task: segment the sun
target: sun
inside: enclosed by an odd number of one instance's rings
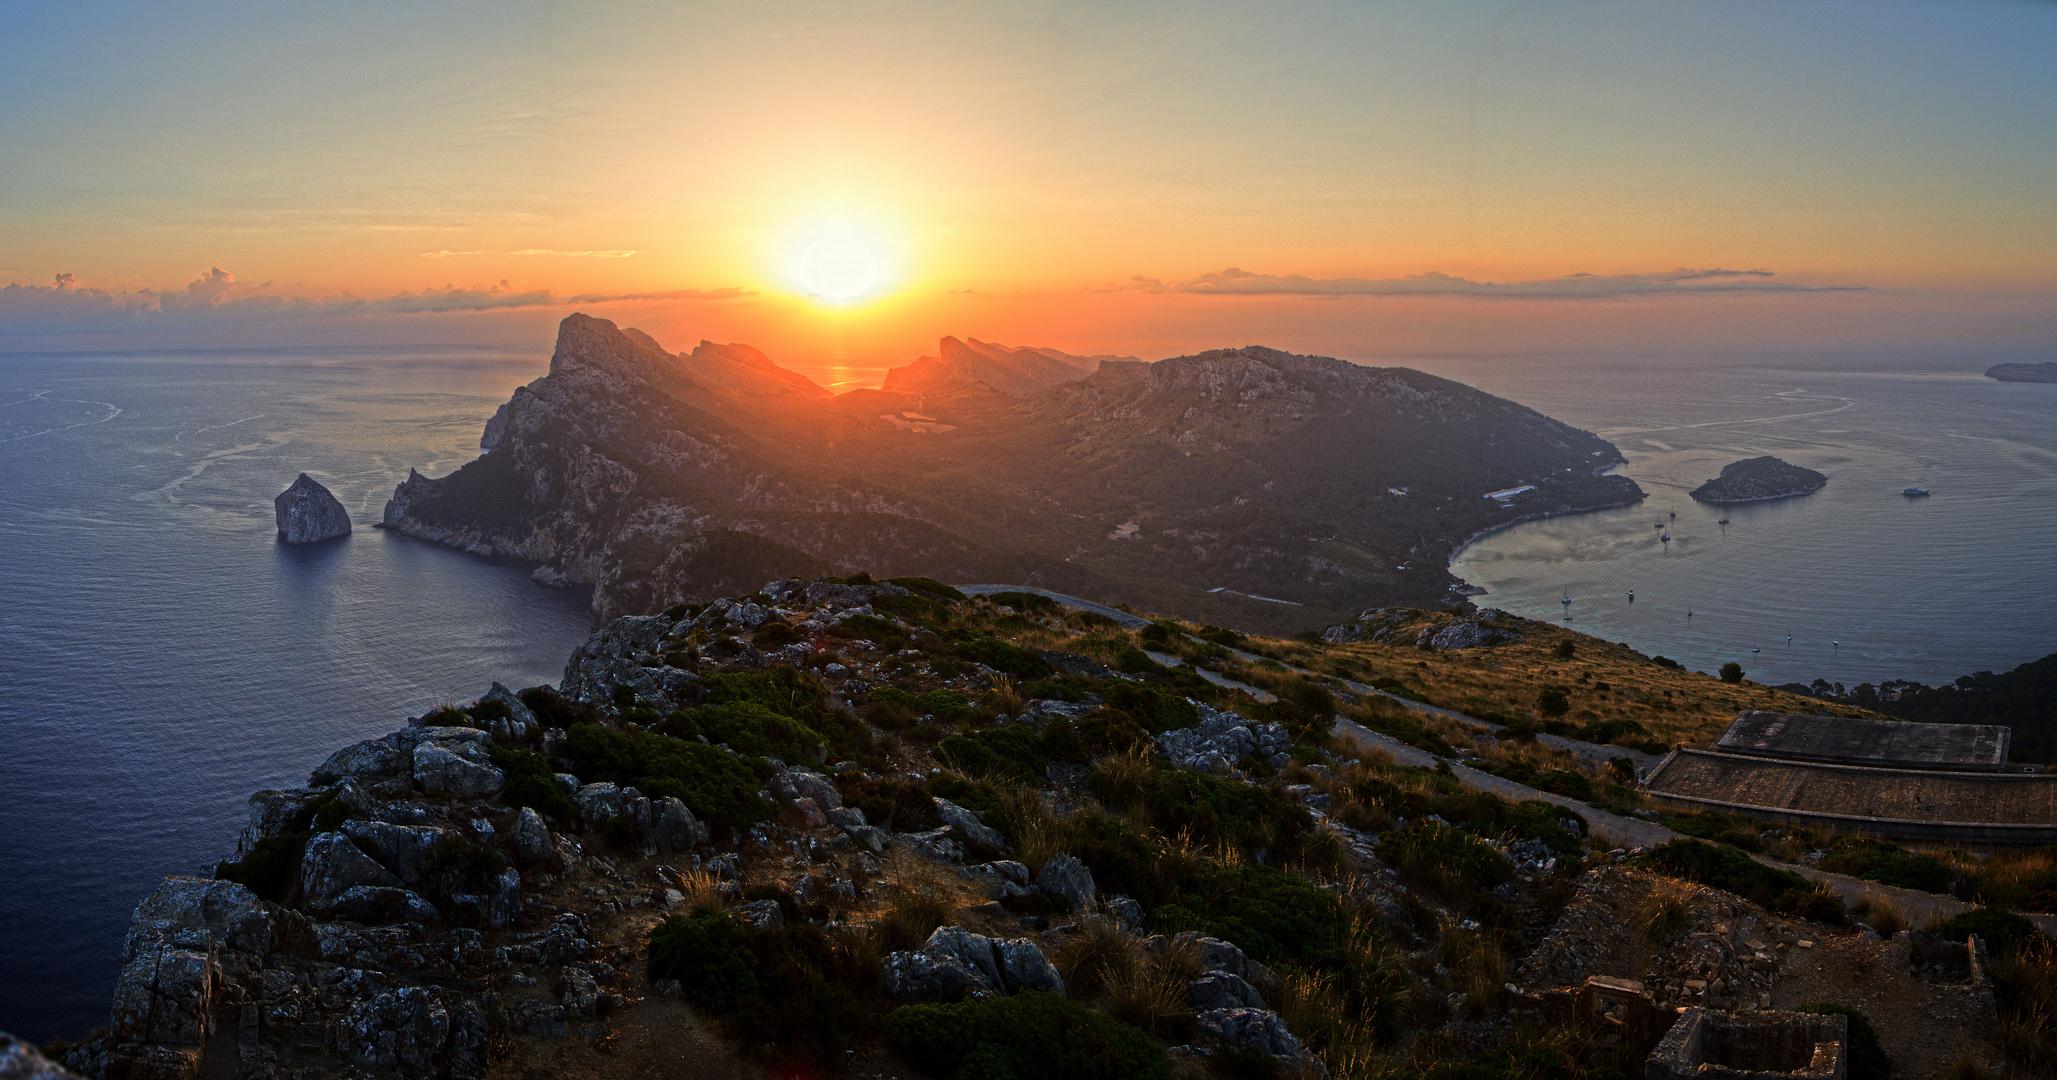
[[[812,293],[832,302],[845,302],[861,298],[875,291],[882,283],[885,268],[883,255],[864,238],[851,233],[835,233],[815,239],[802,253],[797,270],[798,279]]]
[[[782,275],[796,291],[821,304],[836,307],[846,307],[878,297],[896,285],[900,276],[900,248],[883,230],[854,223],[847,219],[835,222],[818,222],[790,233],[783,244]]]

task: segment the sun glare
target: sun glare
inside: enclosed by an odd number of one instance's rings
[[[803,230],[786,244],[784,275],[796,290],[820,303],[840,307],[875,298],[894,286],[900,276],[896,248],[880,231],[839,223]]]

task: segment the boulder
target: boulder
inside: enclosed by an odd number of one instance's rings
[[[983,988],[998,989],[1004,984],[1001,969],[994,945],[994,939],[973,933],[960,926],[945,926],[935,929],[920,951],[950,956],[978,974]]]
[[[221,958],[225,950],[241,959],[240,968],[260,963],[278,939],[278,926],[270,908],[238,883],[190,878],[169,878],[138,906],[132,920],[113,997],[107,1055],[108,1072],[134,1076],[193,1076],[204,1044],[214,1027],[213,1011],[224,986]]]
[[[35,1047],[4,1032],[0,1032],[0,1080],[81,1080],[75,1074],[43,1057]]]
[[[792,803],[802,798],[812,799],[817,807],[824,813],[843,807],[843,801],[838,790],[828,778],[808,770],[786,769],[772,778],[771,789],[782,801]]]
[[[710,837],[709,829],[696,818],[682,801],[674,797],[664,797],[651,803],[651,834],[661,849],[687,851],[707,843]]]
[[[401,751],[393,734],[379,739],[362,741],[337,751],[314,770],[310,777],[310,784],[315,787],[328,787],[347,782],[354,782],[376,793],[381,782],[407,776],[412,769],[411,754]]]
[[[1173,948],[1192,948],[1197,952],[1202,972],[1231,974],[1255,985],[1271,984],[1272,978],[1269,968],[1249,958],[1236,946],[1228,942],[1192,931],[1177,934],[1170,943]]]
[[[1301,1044],[1275,1012],[1257,1008],[1218,1008],[1198,1013],[1196,1019],[1201,1029],[1228,1044],[1259,1052],[1277,1059],[1288,1060],[1298,1059],[1303,1053]]]
[[[994,850],[1005,850],[1005,837],[999,831],[985,825],[970,811],[940,797],[932,797],[939,817],[947,827],[958,833],[965,841],[981,845]]]
[[[1025,989],[1043,989],[1062,996],[1068,990],[1062,976],[1034,942],[1024,938],[1001,941],[996,944],[1004,987],[1009,994]]]
[[[936,862],[961,863],[965,857],[961,843],[950,836],[950,831],[947,827],[916,833],[892,833],[892,839],[919,857]]]
[[[1015,861],[1007,860],[973,865],[964,868],[962,872],[965,876],[984,882],[990,890],[990,898],[995,900],[1024,896],[1030,892],[1031,880],[1025,865]]]
[[[387,822],[350,820],[342,823],[338,830],[363,846],[369,845],[376,853],[375,859],[407,885],[415,881],[422,858],[448,835],[444,829],[430,826],[392,824]]]
[[[308,841],[301,865],[300,886],[307,909],[322,915],[351,888],[358,886],[400,887],[402,883],[396,876],[364,853],[342,832],[327,832],[316,835]]]
[[[491,765],[476,764],[441,744],[425,742],[414,749],[412,760],[414,781],[424,792],[450,795],[462,798],[484,797],[499,792],[507,780],[503,771]]]
[[[531,863],[547,863],[555,861],[559,855],[554,837],[541,815],[532,807],[524,807],[520,810],[513,832],[513,841],[516,854],[523,861]]]
[[[1073,912],[1088,911],[1094,906],[1097,895],[1094,881],[1090,869],[1077,859],[1067,854],[1058,854],[1050,859],[1036,878],[1035,885],[1041,890],[1065,901]]]
[[[961,1000],[971,991],[983,988],[979,975],[948,954],[932,954],[921,951],[900,951],[889,955],[884,964],[884,980],[890,994],[897,1000],[919,1002],[955,1002]]]
[[[1261,995],[1254,986],[1239,976],[1225,972],[1208,972],[1189,982],[1189,993],[1192,1007],[1200,1011],[1230,1008],[1264,1009],[1265,1003]]]
[[[422,987],[402,987],[355,1001],[336,1032],[338,1047],[359,1068],[408,1077],[431,1077],[441,1072],[439,1058],[450,1036],[450,1013],[432,991]]]
[[[275,498],[275,515],[278,538],[285,543],[309,543],[346,535],[351,532],[351,524],[345,509],[329,490],[302,472],[293,483]]]
[[[273,910],[245,887],[234,882],[188,877],[168,877],[136,907],[124,945],[124,956],[133,956],[146,944],[153,941],[204,950],[212,944],[261,958],[269,954],[279,933]]]
[[[306,791],[281,791],[268,789],[255,792],[249,799],[248,823],[239,838],[237,851],[239,856],[248,854],[261,841],[277,837],[292,830],[300,814],[316,797],[315,793]]]
[[[505,706],[509,713],[510,734],[521,739],[541,730],[541,723],[533,711],[514,692],[495,680],[485,695],[480,698],[480,702],[497,702]]]
[[[348,888],[327,906],[328,918],[372,925],[399,922],[434,924],[440,916],[432,904],[416,893],[401,888],[359,885]]]

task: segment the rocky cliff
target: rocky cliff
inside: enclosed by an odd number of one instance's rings
[[[487,427],[482,458],[439,480],[411,473],[385,509],[385,526],[471,550],[536,560],[543,581],[591,581],[602,618],[743,590],[771,576],[857,570],[1043,585],[1249,627],[1287,630],[1334,621],[1378,603],[1443,604],[1453,597],[1444,561],[1463,537],[1519,517],[1621,504],[1642,494],[1629,479],[1596,475],[1621,459],[1611,444],[1506,400],[1425,373],[1249,348],[1155,362],[1104,361],[1088,375],[1021,394],[984,390],[919,396],[868,390],[824,398],[737,346],[706,346],[675,356],[640,334],[576,314],[564,320],[549,375],[520,389]],[[1021,372],[1025,350],[963,344],[988,362],[1001,352]],[[1527,483],[1536,489],[1506,504],[1482,494]],[[1026,350],[1038,366],[1079,367],[1048,350]]]
[[[1719,477],[1708,481],[1688,494],[1695,500],[1715,504],[1727,504],[1766,501],[1810,494],[1824,486],[1828,479],[1824,474],[1785,462],[1771,455],[1731,463],[1724,467]]]
[[[1051,349],[1028,347],[1013,348],[982,342],[975,338],[965,341],[947,336],[941,340],[937,355],[921,357],[908,366],[889,369],[884,381],[885,391],[919,397],[975,392],[1026,396],[1095,372],[1103,362],[1140,363],[1135,357],[1078,356]]]
[[[329,490],[302,472],[293,483],[275,498],[275,515],[277,531],[281,541],[289,543],[309,543],[345,535],[351,531],[351,524],[345,509]]]

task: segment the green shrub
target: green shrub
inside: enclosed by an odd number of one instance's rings
[[[1821,870],[1843,874],[1896,887],[1939,893],[1949,892],[1958,875],[1955,869],[1934,856],[1904,851],[1890,842],[1872,838],[1840,837],[1834,840],[1818,865]]]
[[[1004,591],[987,595],[987,599],[997,606],[1005,606],[1021,611],[1045,615],[1060,615],[1063,609],[1058,602],[1040,594],[1017,591]]]
[[[887,583],[895,585],[940,601],[951,602],[965,602],[969,598],[963,593],[955,588],[929,578],[916,576],[901,576],[886,579]]]
[[[1692,839],[1670,841],[1653,850],[1648,857],[1649,865],[1658,872],[1696,882],[1741,896],[1761,906],[1795,914],[1805,909],[1807,918],[1833,925],[1846,925],[1847,919],[1839,904],[1825,897],[1807,879],[1792,871],[1764,865],[1734,847],[1719,846]]]
[[[1732,661],[1722,664],[1718,671],[1719,677],[1724,683],[1737,684],[1742,682],[1745,674],[1739,663]]]
[[[1582,773],[1566,769],[1556,769],[1542,772],[1532,786],[1546,792],[1580,800],[1590,800],[1594,794],[1591,778]]]
[[[1030,680],[1017,688],[1023,700],[1049,699],[1075,703],[1085,702],[1087,696],[1086,692],[1073,683],[1060,677]]]
[[[888,1042],[916,1069],[942,1080],[1161,1080],[1170,1075],[1162,1050],[1142,1031],[1047,991],[1027,990],[1015,995],[954,1004],[905,1006],[892,1013],[887,1022]]]
[[[914,695],[890,686],[882,686],[872,691],[868,697],[865,710],[865,720],[887,730],[902,730],[913,725],[918,720],[918,700]]]
[[[621,732],[594,724],[578,724],[567,731],[566,746],[578,775],[588,782],[608,782],[635,786],[650,798],[678,797],[702,820],[717,826],[739,826],[765,819],[768,810],[756,794],[761,785],[755,773],[740,759],[716,747],[646,732]]]
[[[240,883],[260,898],[278,903],[285,902],[287,891],[295,881],[304,848],[310,834],[304,829],[260,840],[239,860],[219,862],[215,870],[214,878]]]
[[[1150,907],[1169,897],[1168,883],[1157,876],[1154,867],[1154,852],[1149,840],[1121,820],[1102,813],[1088,811],[1070,822],[1068,851],[1092,870],[1099,891],[1108,894],[1128,894]]]
[[[926,691],[916,699],[916,708],[920,713],[934,716],[938,721],[952,725],[972,725],[983,719],[983,714],[965,695],[957,691],[945,689]]]
[[[743,1045],[774,1050],[773,1056],[839,1064],[853,1038],[871,1027],[874,1019],[860,1004],[854,988],[863,986],[876,975],[857,961],[856,953],[813,925],[802,925],[773,930],[749,927],[725,912],[705,910],[684,916],[670,916],[650,933],[647,971],[650,979],[677,978],[687,998],[722,1019],[723,1025]]]
[[[661,730],[684,740],[702,736],[714,743],[726,744],[739,753],[760,757],[775,757],[788,762],[800,763],[819,762],[826,751],[824,740],[812,730],[798,721],[774,712],[753,701],[730,701],[723,704],[702,706],[673,713]]]
[[[1162,675],[1167,673],[1167,669],[1156,661],[1149,657],[1145,651],[1133,645],[1122,647],[1117,654],[1114,666],[1116,670],[1126,674],[1149,675]]]
[[[752,637],[753,641],[759,648],[770,649],[780,648],[806,640],[806,635],[791,624],[776,620],[766,622],[757,629]]]
[[[530,750],[513,749],[494,744],[489,747],[492,763],[506,774],[507,780],[498,797],[511,808],[532,807],[545,816],[566,823],[575,816],[575,807],[559,786],[546,761],[540,753]]]
[[[1032,784],[1040,784],[1049,763],[1041,751],[1040,736],[1032,729],[1016,726],[945,737],[937,746],[936,757],[974,776],[1011,779]]]
[[[1554,651],[1554,655],[1559,659],[1572,659],[1576,653],[1576,646],[1574,641],[1569,638],[1559,642]]]
[[[702,683],[705,703],[710,706],[749,702],[798,723],[820,736],[831,752],[847,758],[869,755],[876,749],[869,730],[851,714],[831,707],[826,690],[813,674],[787,665],[756,672],[726,672],[708,676]]]
[[[1336,959],[1348,922],[1335,896],[1295,875],[1271,867],[1249,864],[1229,868],[1212,861],[1200,864],[1196,874],[1177,880],[1176,902],[1162,904],[1151,913],[1152,926],[1167,932],[1194,930],[1235,943],[1247,954],[1265,964],[1286,961],[1316,964]]]
[[[572,702],[548,687],[535,687],[522,690],[518,697],[537,716],[543,727],[569,730],[574,724],[595,721],[598,715],[591,707]]]
[[[1569,711],[1570,701],[1566,688],[1560,686],[1546,685],[1538,693],[1536,704],[1537,711],[1543,715],[1553,717],[1563,716]]]
[[[1123,712],[1150,734],[1191,727],[1199,723],[1199,710],[1182,696],[1157,686],[1107,678],[1096,687],[1103,697],[1105,707]]]
[[[872,615],[845,615],[827,631],[830,636],[845,639],[864,639],[889,652],[896,652],[909,646],[910,641],[905,630],[889,620]]]
[[[1210,626],[1204,626],[1199,636],[1208,642],[1228,648],[1245,648],[1248,644],[1248,639],[1242,634],[1233,630]]]
[[[1056,671],[1036,650],[1016,646],[995,638],[985,637],[955,644],[952,651],[962,659],[1012,675],[1018,678],[1031,680],[1051,677]]]
[[[1140,781],[1136,794],[1111,790],[1109,772],[1097,769],[1088,779],[1095,796],[1110,804],[1136,802],[1144,821],[1164,835],[1185,834],[1199,844],[1233,846],[1253,853],[1265,849],[1287,849],[1312,828],[1312,819],[1300,801],[1282,792],[1176,767],[1160,761]]]
[[[2044,937],[2034,922],[2018,914],[1992,908],[1981,907],[1928,927],[1927,932],[1940,939],[1962,941],[1969,936],[1977,935],[1985,942],[1990,953],[1995,957],[2020,945],[2038,942]]]
[[[921,831],[938,827],[940,823],[932,798],[923,784],[908,780],[860,775],[838,777],[837,783],[846,804],[863,811],[871,825],[902,832]]]
[[[1482,891],[1513,881],[1513,869],[1506,859],[1477,836],[1452,827],[1415,819],[1407,825],[1386,834],[1380,845],[1380,854],[1401,871],[1416,879],[1442,887],[1447,892],[1462,892],[1466,889]]]
[[[1841,1015],[1848,1018],[1848,1080],[1888,1080],[1893,1075],[1889,1058],[1879,1041],[1874,1028],[1866,1015],[1856,1008],[1828,1002],[1801,1005],[1795,1012],[1820,1015]]]

